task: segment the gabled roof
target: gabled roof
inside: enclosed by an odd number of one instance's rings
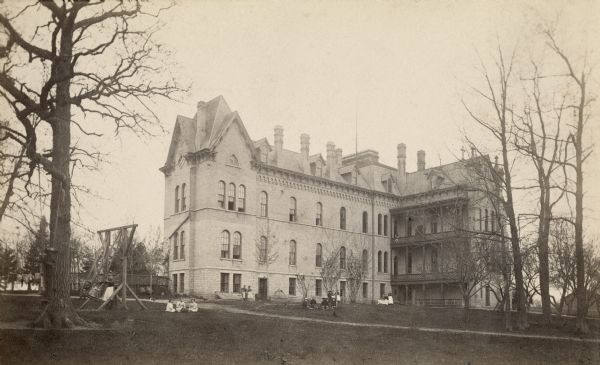
[[[207,102],[199,102],[197,112],[194,118],[190,118],[182,116],[177,116],[165,167],[174,166],[175,153],[177,148],[182,149],[182,154],[192,153],[204,150],[212,151],[216,148],[233,124],[238,124],[245,141],[253,156],[255,152],[254,144],[250,138],[237,112],[232,112],[226,102],[223,96],[219,96]]]

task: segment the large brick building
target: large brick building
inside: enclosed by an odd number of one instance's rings
[[[466,239],[460,226],[481,230],[488,225],[488,209],[483,217],[481,201],[473,199],[471,190],[465,189],[464,160],[427,169],[424,150],[417,153],[417,171],[406,172],[406,146],[398,144],[397,167],[392,167],[378,162],[378,152],[370,150],[344,156],[332,142],[327,143],[325,156],[311,152],[310,137],[304,133],[299,140],[299,152],[284,148],[284,128],[275,126],[273,145],[265,138],[254,140],[249,136],[238,113],[230,110],[222,96],[207,102],[198,102],[195,117],[177,116],[166,163],[161,169],[165,177],[164,230],[170,241],[171,249],[169,267],[172,292],[209,296],[219,293],[224,296],[239,292],[243,286],[250,286],[259,297],[283,296],[301,299],[296,274],[305,275],[310,297],[325,295],[320,269],[328,255],[336,253],[341,267],[351,255],[360,255],[367,264],[368,273],[358,294],[358,301],[371,301],[391,292],[399,303],[425,304],[432,303],[451,304],[461,300],[459,279],[453,269],[446,242]],[[473,305],[494,304],[488,292],[475,295]],[[336,287],[346,296],[347,278],[344,271]]]

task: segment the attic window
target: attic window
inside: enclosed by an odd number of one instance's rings
[[[440,187],[444,181],[444,177],[440,176],[438,176],[434,179],[433,184],[433,188],[437,189],[440,188]]]
[[[229,158],[228,164],[234,166],[239,166],[239,162],[236,156],[232,154]]]

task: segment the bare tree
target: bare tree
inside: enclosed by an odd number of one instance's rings
[[[514,123],[514,116],[511,98],[513,75],[513,71],[516,49],[507,58],[499,45],[494,62],[496,66],[494,75],[490,72],[482,62],[482,75],[486,86],[484,90],[474,89],[475,93],[486,103],[491,111],[490,116],[485,113],[477,113],[463,102],[468,113],[473,120],[487,132],[487,136],[493,140],[493,148],[497,148],[500,152],[500,163],[494,163],[482,152],[477,143],[467,136],[466,140],[472,150],[482,157],[472,164],[471,170],[480,181],[478,185],[485,189],[485,193],[489,200],[500,203],[508,224],[509,236],[512,252],[517,304],[517,328],[523,329],[528,327],[526,302],[522,269],[521,247],[518,227],[517,216],[515,212],[515,201],[513,181],[513,165],[516,157],[511,152],[512,131]]]
[[[559,315],[562,315],[564,307],[568,298],[574,293],[576,282],[576,264],[574,248],[574,234],[571,223],[562,220],[554,220],[551,227],[549,264],[550,272],[550,279],[553,286],[558,291],[559,295],[558,301],[553,295],[551,298],[554,308]]]
[[[276,261],[279,256],[279,241],[277,237],[271,230],[269,223],[267,221],[266,227],[263,227],[260,229],[255,241],[255,256],[257,264],[265,266],[268,272],[268,266]]]
[[[574,161],[567,156],[564,163],[566,174],[571,173],[575,175],[575,191],[567,187],[567,194],[575,197],[575,209],[574,220],[570,220],[575,227],[575,248],[577,283],[576,289],[577,303],[577,312],[576,327],[578,332],[587,333],[589,329],[585,319],[587,312],[586,303],[585,274],[585,258],[583,238],[583,220],[584,216],[583,203],[584,189],[583,191],[584,164],[592,152],[592,148],[584,146],[584,141],[583,137],[586,126],[592,114],[591,107],[594,97],[589,94],[588,85],[592,75],[592,67],[588,62],[587,57],[583,58],[582,65],[577,69],[572,57],[565,52],[558,43],[554,29],[548,27],[545,31],[548,46],[561,61],[565,71],[560,73],[569,80],[575,95],[572,99],[572,103],[567,104],[568,108],[574,111],[574,122],[570,127],[567,140],[574,151]]]
[[[515,139],[515,147],[530,160],[537,173],[535,187],[538,192],[538,221],[536,249],[539,276],[532,272],[534,259],[529,256],[524,263],[525,277],[525,287],[528,296],[536,294],[530,290],[538,287],[533,285],[539,281],[539,293],[541,297],[543,317],[545,322],[549,324],[551,315],[549,266],[549,245],[550,225],[554,207],[561,200],[565,193],[562,172],[562,168],[566,154],[566,141],[561,135],[561,128],[566,109],[567,95],[563,95],[555,101],[555,97],[544,97],[542,90],[546,87],[542,83],[548,81],[546,75],[541,74],[537,63],[532,61],[533,76],[525,83],[530,85],[527,99],[521,119],[522,125],[515,123],[517,131],[514,135]],[[547,87],[553,90],[552,84]]]
[[[296,274],[295,276],[303,298],[303,300],[307,298],[310,290],[310,280],[303,274]]]
[[[146,249],[146,268],[150,275],[150,294],[153,294],[153,276],[160,274],[164,269],[164,263],[167,253],[168,241],[165,240],[159,227],[155,231],[150,233],[144,240],[144,245]]]
[[[9,141],[24,148],[28,178],[39,168],[50,175],[51,182],[49,259],[52,269],[47,275],[48,291],[48,305],[36,323],[55,328],[86,324],[73,309],[70,300],[70,259],[72,170],[86,164],[86,159],[97,159],[98,152],[90,151],[73,142],[73,136],[77,134],[87,137],[100,135],[94,130],[94,116],[113,123],[117,132],[123,127],[138,133],[147,133],[148,122],[159,122],[151,107],[156,98],[170,98],[180,90],[171,79],[161,60],[164,52],[153,40],[157,27],[146,7],[151,5],[137,1],[112,3],[108,4],[101,1],[82,1],[57,3],[53,1],[41,1],[16,9],[5,5],[0,12],[1,48],[0,94],[14,113],[8,126],[2,126]],[[51,137],[48,150],[44,151],[42,134],[49,129]],[[152,24],[148,26],[144,18],[150,19]]]

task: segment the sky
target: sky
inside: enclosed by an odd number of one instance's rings
[[[284,148],[300,150],[300,133],[309,133],[311,153],[325,153],[326,142],[332,141],[347,154],[354,153],[357,140],[358,150],[373,149],[379,152],[380,162],[396,166],[396,144],[407,144],[407,170],[415,171],[417,150],[425,150],[428,167],[451,162],[459,156],[464,131],[477,137],[478,133],[465,111],[461,101],[474,105],[478,102],[469,86],[481,83],[480,59],[488,60],[495,50],[498,41],[508,48],[515,44],[526,50],[544,48],[533,40],[538,16],[552,19],[560,12],[560,27],[567,49],[577,53],[585,47],[600,51],[600,30],[595,14],[600,14],[600,2],[582,1],[507,2],[486,1],[205,1],[180,0],[175,7],[163,13],[164,26],[157,36],[170,50],[169,61],[177,65],[172,71],[182,83],[191,85],[190,92],[179,102],[158,102],[155,108],[166,131],[154,137],[137,137],[127,132],[116,137],[110,133],[92,142],[108,153],[109,163],[102,164],[97,173],[82,173],[77,178],[95,194],[83,197],[79,220],[91,231],[134,222],[139,224],[142,235],[156,227],[163,227],[164,178],[159,169],[165,161],[176,115],[194,116],[196,102],[223,95],[232,110],[238,111],[252,139],[266,137],[272,142],[274,125],[284,127]],[[588,164],[586,207],[590,222],[600,223],[600,165],[597,151]],[[593,141],[599,127],[598,117],[590,122],[588,138]],[[596,81],[591,88],[599,89]]]

